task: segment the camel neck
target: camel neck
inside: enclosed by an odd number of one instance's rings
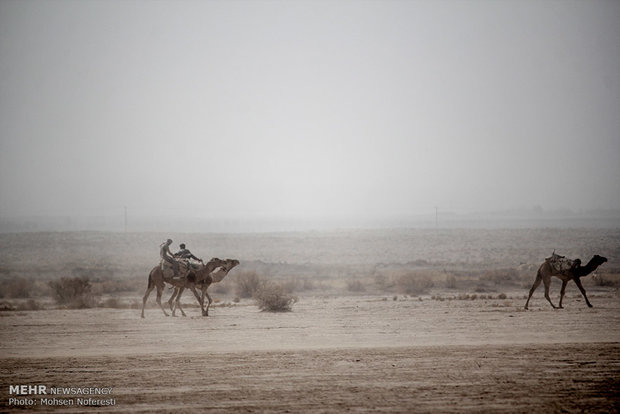
[[[593,258],[584,266],[580,266],[575,269],[577,277],[578,276],[586,276],[596,270],[599,265],[599,264],[596,263],[595,258]]]

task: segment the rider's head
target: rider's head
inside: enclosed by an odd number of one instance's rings
[[[166,244],[169,245],[173,242],[172,239],[167,239]]]
[[[182,249],[185,249],[186,245],[183,243],[182,243],[178,246]]]

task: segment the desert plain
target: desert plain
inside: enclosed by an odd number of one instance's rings
[[[462,412],[550,413],[555,412],[619,412],[620,402],[620,230],[595,228],[571,229],[414,229],[252,234],[64,233],[17,233],[0,235],[0,275],[3,286],[0,317],[0,412],[211,412],[215,413]],[[144,318],[139,317],[149,270],[158,263],[158,245],[168,237],[185,244],[200,257],[236,258],[242,263],[210,291],[215,301],[208,317],[203,317],[193,295],[186,293],[182,299],[187,316],[165,316],[150,294]],[[553,309],[544,298],[542,285],[534,294],[528,310],[522,309],[539,264],[554,251],[586,262],[594,253],[608,257],[608,262],[583,281],[593,308],[588,308],[574,283],[568,286],[563,309]],[[289,312],[263,311],[244,289],[243,280],[270,281],[293,299]],[[51,285],[64,277],[88,281],[88,302],[60,303]],[[107,395],[87,395],[100,403],[80,406],[81,394],[49,394],[52,388],[110,391]],[[15,385],[43,385],[47,393],[15,394]],[[551,287],[551,299],[557,304],[560,286],[556,280]]]

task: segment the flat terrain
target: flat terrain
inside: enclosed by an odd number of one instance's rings
[[[614,412],[620,408],[620,299],[617,292],[600,290],[590,295],[595,307],[589,310],[575,292],[569,293],[563,310],[554,310],[538,296],[528,311],[522,310],[522,297],[484,300],[438,300],[400,296],[314,297],[299,300],[292,313],[261,313],[251,302],[214,308],[209,318],[200,317],[198,308],[187,307],[188,317],[165,317],[158,308],[147,309],[146,319],[140,319],[138,309],[105,309],[2,312],[0,341],[2,378],[2,410],[10,410],[8,387],[15,384],[44,384],[49,387],[111,387],[115,406],[97,408],[97,412],[199,411],[206,408],[211,412],[360,412]],[[55,407],[64,412],[89,411],[89,406]],[[38,405],[30,410],[51,411],[51,407]]]
[[[139,412],[280,413],[403,412],[608,413],[620,411],[620,229],[601,229],[409,230],[227,235],[223,234],[170,234],[176,243],[185,242],[199,257],[234,257],[242,263],[209,291],[218,301],[208,317],[202,317],[189,292],[182,299],[188,317],[166,317],[155,304],[154,292],[149,299],[144,320],[139,315],[148,272],[158,261],[158,245],[170,235],[147,233],[0,233],[0,412]],[[553,251],[586,261],[595,253],[610,259],[597,274],[583,281],[594,308],[588,308],[574,283],[568,285],[563,309],[553,310],[544,298],[542,286],[535,292],[528,311],[522,309],[538,265]],[[239,282],[252,275],[287,286],[299,299],[288,313],[261,312],[254,301],[238,294]],[[91,308],[75,309],[55,302],[51,282],[65,278],[88,279],[92,289]],[[43,385],[49,394],[14,395],[11,385]],[[100,406],[78,405],[83,397],[94,399]],[[552,284],[552,301],[558,302],[559,284]],[[50,394],[55,387],[67,388],[68,394]]]

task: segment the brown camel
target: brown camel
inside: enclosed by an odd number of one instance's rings
[[[213,270],[226,264],[226,262],[217,258],[213,258],[207,263],[199,266],[198,270],[192,270],[186,277],[180,278],[172,278],[172,273],[167,268],[163,271],[161,265],[154,267],[149,274],[147,289],[143,298],[143,304],[141,316],[144,319],[144,308],[151,291],[157,287],[157,296],[156,300],[165,315],[169,316],[161,303],[161,298],[165,283],[167,283],[175,287],[182,288],[188,288],[192,290],[199,303],[201,303],[201,299],[196,290],[196,283],[206,278]],[[186,315],[177,301],[177,305],[181,311],[182,315]]]
[[[241,262],[235,259],[226,259],[224,264],[216,271],[208,274],[203,278],[196,281],[196,286],[200,287],[202,293],[199,301],[203,310],[202,312],[203,316],[208,316],[208,311],[211,304],[212,300],[207,290],[212,283],[221,282],[228,273],[231,270]],[[180,301],[180,297],[185,287],[176,287],[168,302],[174,316],[175,309],[172,304],[175,299],[177,303]],[[208,301],[206,309],[204,307],[204,299],[206,295]]]
[[[606,258],[596,254],[585,266],[581,266],[581,262],[578,258],[571,267],[561,270],[556,269],[548,259],[539,267],[535,282],[530,290],[528,298],[525,305],[525,309],[528,309],[528,305],[533,293],[542,281],[545,288],[545,297],[554,309],[557,308],[563,309],[562,303],[565,292],[566,285],[570,280],[574,280],[577,286],[585,299],[587,306],[592,307],[586,295],[586,292],[580,280],[580,278],[588,275],[594,271],[602,264],[608,261]],[[552,275],[562,280],[562,284],[561,288],[559,306],[557,307],[552,303],[549,295],[549,291]]]

